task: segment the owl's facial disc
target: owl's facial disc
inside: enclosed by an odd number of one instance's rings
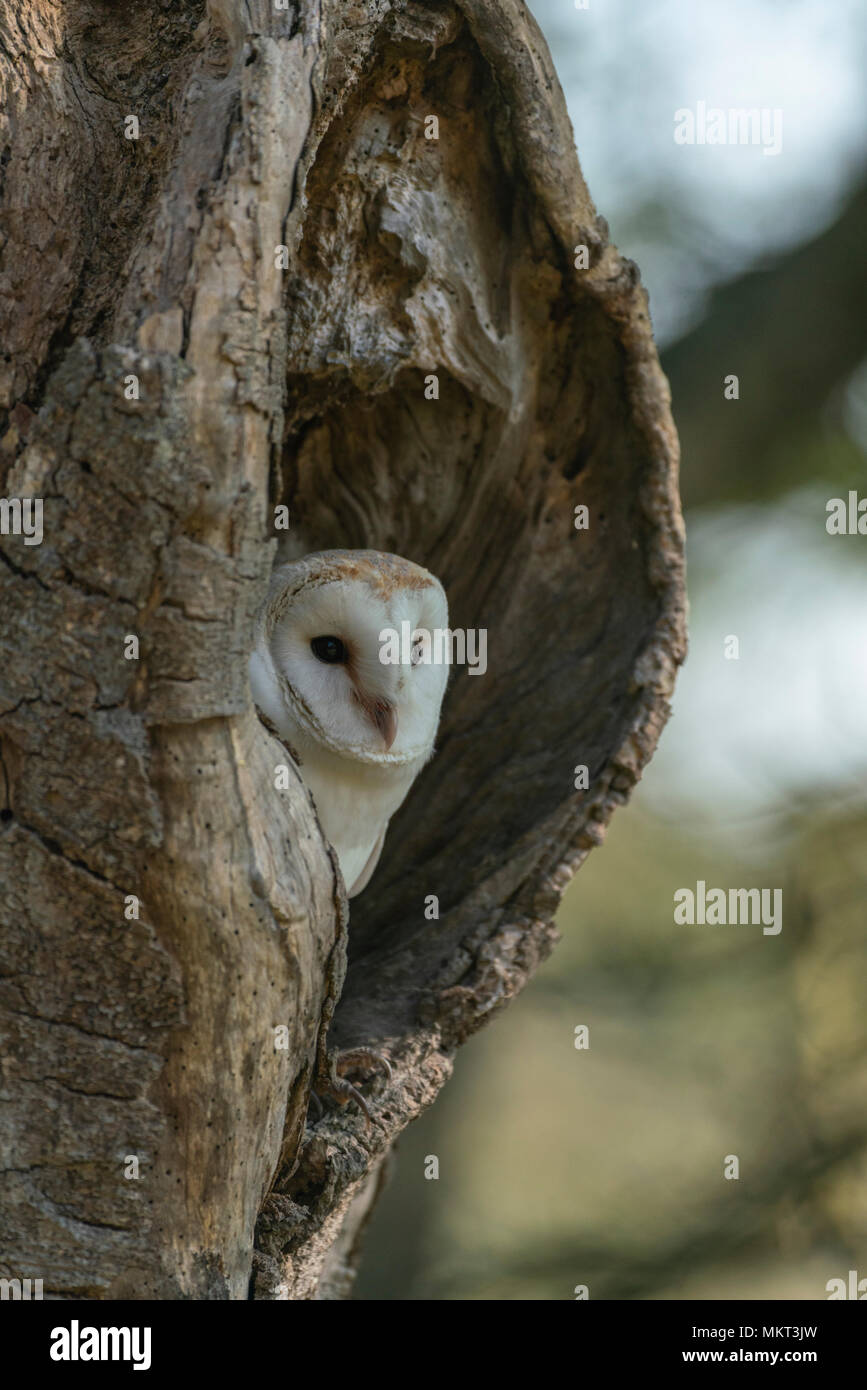
[[[275,667],[285,681],[284,698],[294,717],[313,740],[346,757],[373,764],[401,764],[430,754],[448,673],[444,666],[395,664],[383,659],[382,630],[401,630],[402,621],[427,630],[448,626],[447,606],[441,585],[424,571],[410,571],[410,581],[390,589],[377,582],[367,582],[351,569],[348,577],[318,578],[297,590],[280,615],[269,638]]]
[[[366,692],[361,684],[353,657],[353,648],[339,636],[332,634],[322,634],[311,639],[310,646],[313,655],[325,665],[345,665],[351,684],[349,696],[358,704],[382,738],[386,752],[390,750],[396,738],[398,726],[397,713],[393,703],[383,696]]]

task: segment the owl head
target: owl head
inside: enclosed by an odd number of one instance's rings
[[[366,763],[403,764],[428,756],[432,750],[448,673],[447,665],[419,660],[419,644],[404,643],[404,660],[383,659],[395,646],[383,641],[383,633],[411,634],[448,628],[447,598],[439,581],[423,568],[399,556],[373,551],[332,550],[314,553],[275,570],[250,667],[254,700],[278,728],[304,745],[310,740],[336,754]]]

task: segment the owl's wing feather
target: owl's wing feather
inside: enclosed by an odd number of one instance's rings
[[[362,870],[348,891],[346,895],[350,898],[359,894],[366,886],[375,871],[381,854],[389,822],[385,822],[377,840],[373,847],[367,860]]]

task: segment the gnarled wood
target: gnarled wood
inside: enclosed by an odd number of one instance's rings
[[[0,846],[6,895],[2,963],[5,1273],[44,1278],[46,1293],[100,1297],[342,1297],[392,1141],[447,1080],[455,1048],[521,988],[556,939],[552,919],[561,891],[654,750],[683,646],[682,541],[676,490],[676,442],[636,270],[611,247],[582,182],[562,97],[541,36],[519,0],[299,5],[277,12],[264,0],[137,4],[0,0],[6,185],[2,193],[5,495],[45,498],[43,545],[2,537],[4,622],[0,728],[7,807]],[[374,1083],[375,1126],[350,1109],[304,1127],[310,1079],[346,959],[345,895],[301,780],[278,792],[273,771],[288,755],[253,713],[245,673],[253,619],[275,555],[326,546],[373,547],[405,553],[443,578],[455,627],[488,629],[488,673],[454,672],[437,754],[392,825],[377,876],[352,907],[346,977],[331,1041],[381,1047],[396,1070],[393,1084]],[[273,530],[273,507],[287,503],[293,524],[288,539]],[[575,764],[590,768],[590,790],[574,790]],[[589,529],[572,526],[576,505],[589,508]],[[139,920],[124,917],[127,895],[141,899]],[[590,268],[575,268],[575,246],[588,247]],[[138,117],[139,140],[123,137],[128,115]],[[128,635],[140,638],[139,659],[125,659]],[[430,894],[439,897],[439,920],[423,915]],[[140,1178],[123,1175],[128,1155],[139,1158]]]

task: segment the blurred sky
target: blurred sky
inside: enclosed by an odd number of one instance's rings
[[[747,854],[752,843],[761,854],[765,837],[780,833],[783,821],[797,831],[797,801],[860,799],[867,787],[867,567],[863,561],[867,536],[831,537],[826,530],[825,493],[819,488],[793,493],[772,505],[729,507],[688,518],[688,563],[691,575],[690,656],[679,677],[671,723],[645,776],[645,790],[657,809],[682,822],[701,816],[726,823]],[[725,659],[723,642],[731,633],[739,638],[739,659]]]
[[[662,346],[700,317],[705,289],[767,253],[796,244],[834,219],[845,193],[864,165],[867,124],[867,5],[864,0],[656,0],[589,0],[590,9],[576,10],[572,0],[531,0],[529,7],[547,38],[570,112],[583,172],[598,210],[608,219],[616,245],[639,264],[650,296],[656,336]],[[716,107],[779,108],[782,112],[782,151],[770,157],[754,146],[685,146],[674,143],[674,111],[700,102]]]
[[[639,263],[660,345],[679,337],[702,315],[710,288],[812,236],[832,221],[867,165],[867,0],[652,0],[590,0],[589,10],[576,9],[572,0],[532,0],[530,7],[545,34],[566,96],[585,180],[621,251]],[[867,783],[867,537],[830,537],[825,530],[827,497],[847,494],[843,483],[836,493],[823,485],[764,504],[687,514],[691,651],[675,692],[674,715],[640,790],[641,799],[672,819],[688,815],[727,826],[761,854],[766,834],[776,834],[799,795],[860,795]],[[782,152],[768,157],[756,146],[685,146],[674,143],[674,111],[701,101],[709,106],[781,108]],[[849,390],[843,419],[862,450],[867,444],[867,366]],[[725,660],[723,644],[729,633],[739,637],[739,660]],[[761,390],[761,383],[742,382],[741,390]]]

